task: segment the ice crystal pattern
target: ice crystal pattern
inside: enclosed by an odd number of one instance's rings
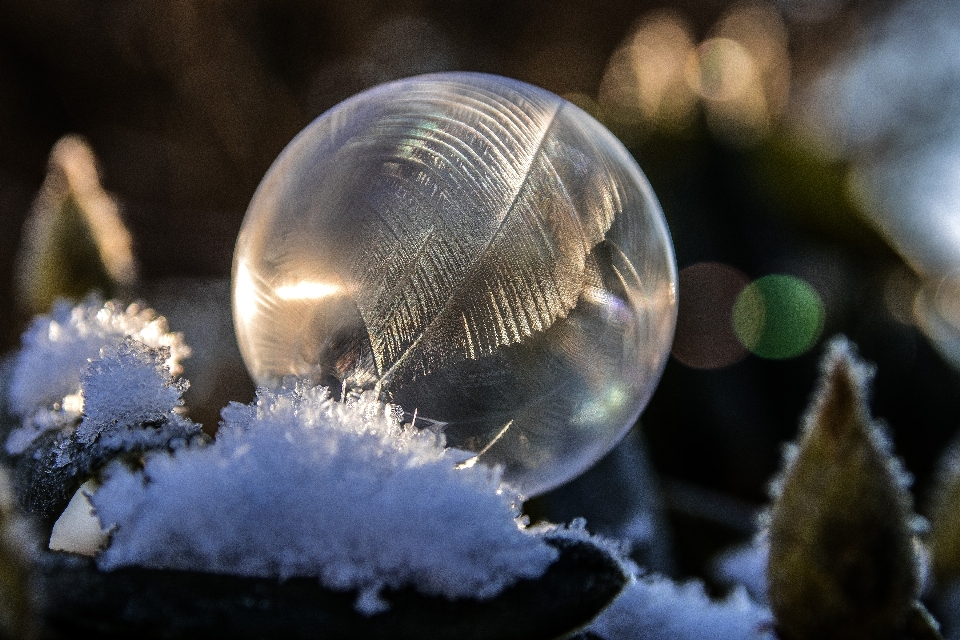
[[[581,109],[551,93],[517,81],[482,74],[452,73],[414,77],[374,88],[344,102],[314,121],[287,147],[266,175],[251,203],[240,234],[234,260],[234,317],[241,350],[255,380],[272,387],[291,374],[336,388],[368,389],[443,428],[448,444],[477,454],[478,461],[504,465],[506,478],[529,496],[569,480],[610,449],[636,420],[659,378],[672,337],[676,306],[675,264],[668,231],[657,201],[637,164],[611,133]]]

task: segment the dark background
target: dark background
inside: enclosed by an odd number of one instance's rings
[[[248,201],[267,167],[291,138],[318,114],[358,91],[387,80],[430,71],[475,70],[511,76],[567,96],[593,111],[624,139],[655,187],[672,231],[680,270],[708,260],[734,267],[750,280],[772,273],[792,274],[811,284],[823,300],[825,317],[819,341],[797,357],[774,361],[751,355],[716,369],[695,368],[672,358],[642,423],[653,465],[666,485],[717,493],[748,512],[766,501],[766,484],[778,467],[780,443],[793,438],[816,377],[823,340],[844,332],[878,368],[873,409],[890,424],[895,443],[923,498],[936,458],[958,427],[958,379],[912,322],[889,305],[891,277],[910,287],[916,277],[850,201],[842,186],[846,162],[803,147],[790,124],[791,106],[771,116],[770,127],[748,144],[716,133],[701,106],[682,126],[639,125],[596,106],[602,80],[616,49],[652,10],[669,6],[690,23],[695,43],[708,38],[732,3],[716,0],[690,0],[672,3],[612,0],[334,2],[329,0],[143,0],[139,2],[72,0],[0,0],[0,353],[13,349],[30,315],[15,305],[13,284],[23,226],[45,174],[49,150],[65,133],[84,135],[98,158],[103,186],[117,198],[134,241],[143,295],[164,278],[229,278],[233,246]],[[761,5],[779,12],[786,30],[791,95],[798,94],[894,3],[808,1]],[[672,517],[682,572],[696,572],[708,554],[747,531],[718,523],[697,529],[695,518],[679,507]],[[681,340],[724,318],[701,317],[702,283],[681,280]],[[215,398],[250,401],[253,387],[241,380]]]

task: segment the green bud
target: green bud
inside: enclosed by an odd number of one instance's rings
[[[770,549],[768,572],[769,598],[782,640],[878,640],[902,638],[913,615],[919,584],[911,499],[907,489],[908,479],[891,453],[891,446],[881,426],[872,420],[866,403],[872,370],[855,356],[852,347],[844,338],[833,341],[823,361],[822,377],[805,420],[799,444],[779,483],[770,515],[769,533]]]

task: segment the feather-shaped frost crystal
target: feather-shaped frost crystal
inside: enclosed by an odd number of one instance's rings
[[[676,268],[668,230],[654,194],[635,161],[611,133],[581,109],[551,93],[517,81],[482,74],[450,73],[415,77],[374,88],[344,102],[314,121],[288,146],[265,176],[247,212],[234,257],[234,316],[239,343],[248,368],[259,385],[274,386],[291,374],[336,388],[377,389],[381,398],[442,426],[449,445],[476,453],[480,461],[504,466],[506,479],[530,496],[571,479],[614,446],[646,405],[666,361],[676,316]]]

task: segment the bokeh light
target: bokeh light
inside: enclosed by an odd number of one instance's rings
[[[786,27],[779,12],[772,5],[752,2],[736,4],[727,11],[718,23],[717,30],[718,36],[738,42],[749,54],[758,81],[762,86],[764,100],[771,116],[780,115],[786,107],[789,95],[791,68]]]
[[[718,37],[708,39],[697,48],[696,55],[689,62],[687,69],[687,80],[691,87],[702,97],[711,101],[724,102],[740,99],[752,88],[756,81],[756,70],[753,58],[747,50],[736,40]]]
[[[771,359],[787,359],[803,354],[815,344],[822,332],[824,320],[824,307],[819,295],[808,283],[794,276],[776,274],[763,277],[751,283],[738,296],[733,309],[733,328],[745,347],[758,356]]]
[[[615,123],[639,125],[640,129],[684,130],[692,124],[698,108],[703,108],[711,132],[719,138],[741,146],[756,143],[786,106],[790,82],[790,67],[786,29],[777,9],[767,3],[737,3],[726,11],[711,29],[712,36],[697,45],[688,22],[674,10],[662,9],[650,12],[611,57],[600,87],[599,100],[605,118]]]
[[[738,362],[747,355],[747,351],[735,332],[732,321],[734,305],[739,295],[749,283],[749,279],[740,271],[728,265],[715,262],[701,262],[685,268],[679,274],[680,301],[675,339],[672,349],[672,355],[685,365],[699,369],[718,369]]]
[[[884,305],[888,314],[896,321],[901,324],[910,326],[915,324],[914,315],[914,307],[920,285],[917,275],[902,265],[891,269],[885,276],[883,286]]]
[[[685,81],[685,66],[694,45],[691,27],[678,13],[670,10],[656,10],[643,18],[636,29],[615,52],[611,58],[600,87],[599,101],[606,117],[616,121],[624,121],[636,118],[660,126],[679,128],[687,126],[694,112],[695,96]]]

